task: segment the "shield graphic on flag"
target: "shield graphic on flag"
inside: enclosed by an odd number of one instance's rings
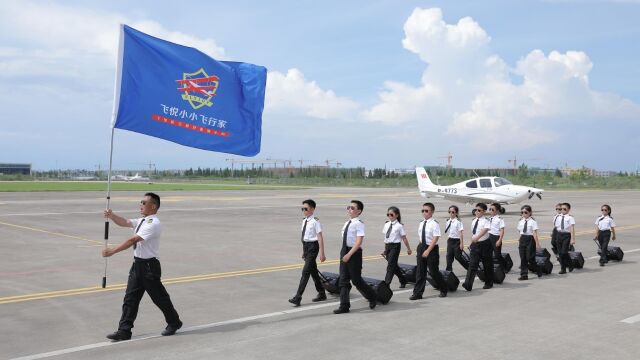
[[[183,73],[183,79],[179,80],[175,80],[182,86],[177,89],[181,94],[182,99],[187,101],[191,105],[193,109],[198,109],[206,105],[211,108],[212,104],[211,100],[216,94],[219,84],[219,79],[216,75],[209,76],[202,67],[198,71],[191,73]]]

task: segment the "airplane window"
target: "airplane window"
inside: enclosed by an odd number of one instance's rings
[[[477,188],[477,181],[475,180],[471,180],[473,181],[470,181],[466,183],[466,187],[471,188]]]
[[[509,185],[513,184],[509,181],[503,178],[497,177],[499,178],[495,178],[494,183],[495,181],[495,186],[497,187],[505,185]]]
[[[490,179],[480,179],[480,187],[483,188],[490,188],[492,187]]]

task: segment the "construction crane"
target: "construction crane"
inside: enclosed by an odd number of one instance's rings
[[[446,156],[440,156],[437,158],[446,158],[447,160],[447,170],[449,174],[452,170],[452,160],[453,156],[450,151]]]
[[[518,161],[516,156],[514,154],[514,158],[513,159],[509,159],[508,161],[512,166],[513,171],[513,175],[516,175],[517,173],[518,165]],[[543,160],[540,158],[529,158],[525,159],[521,159],[520,161],[522,162],[527,161],[532,161]]]

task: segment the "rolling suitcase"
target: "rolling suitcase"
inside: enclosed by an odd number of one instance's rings
[[[575,248],[572,246],[570,246],[569,253],[568,253],[571,259],[572,266],[576,269],[582,269],[585,261],[583,256],[581,252],[575,251]]]
[[[440,270],[445,282],[447,285],[448,291],[455,292],[457,289],[460,282],[456,275],[452,271]],[[427,272],[427,276],[426,278],[429,283],[434,289],[439,290],[429,272]]]
[[[383,304],[387,304],[390,300],[393,295],[393,292],[388,285],[384,280],[379,280],[371,278],[363,277],[363,279],[367,284],[373,288],[377,295],[377,300]]]
[[[614,246],[608,246],[607,249],[607,259],[617,261],[622,261],[624,254],[624,253],[620,247]],[[595,238],[594,240],[598,247],[598,255],[601,255],[601,251],[599,243]]]
[[[416,271],[417,265],[401,264],[399,262],[398,266],[404,275],[407,282],[414,283],[416,282]]]
[[[514,263],[509,253],[501,253],[502,256],[504,264],[504,272],[507,273],[512,269]]]
[[[322,283],[323,288],[328,292],[332,294],[339,294],[338,282],[339,280],[339,274],[327,272],[318,272]]]
[[[466,251],[462,251],[460,257],[456,257],[456,259],[465,270],[468,270],[470,261],[470,256]]]
[[[494,264],[493,262],[494,270],[494,276],[493,283],[499,284],[503,283],[504,280],[506,276],[503,268],[501,264],[494,258]],[[481,281],[486,282],[484,270],[484,266],[482,262],[479,263],[479,264],[477,276]]]
[[[543,274],[549,274],[551,273],[553,268],[553,264],[548,257],[540,256],[536,256],[535,259],[537,267],[540,267]],[[536,273],[536,269],[530,264],[529,265],[529,270]]]

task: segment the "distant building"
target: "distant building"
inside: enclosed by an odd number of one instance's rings
[[[19,175],[17,174],[26,175],[31,175],[31,164],[22,164],[4,163],[0,163],[0,174],[10,175]]]

